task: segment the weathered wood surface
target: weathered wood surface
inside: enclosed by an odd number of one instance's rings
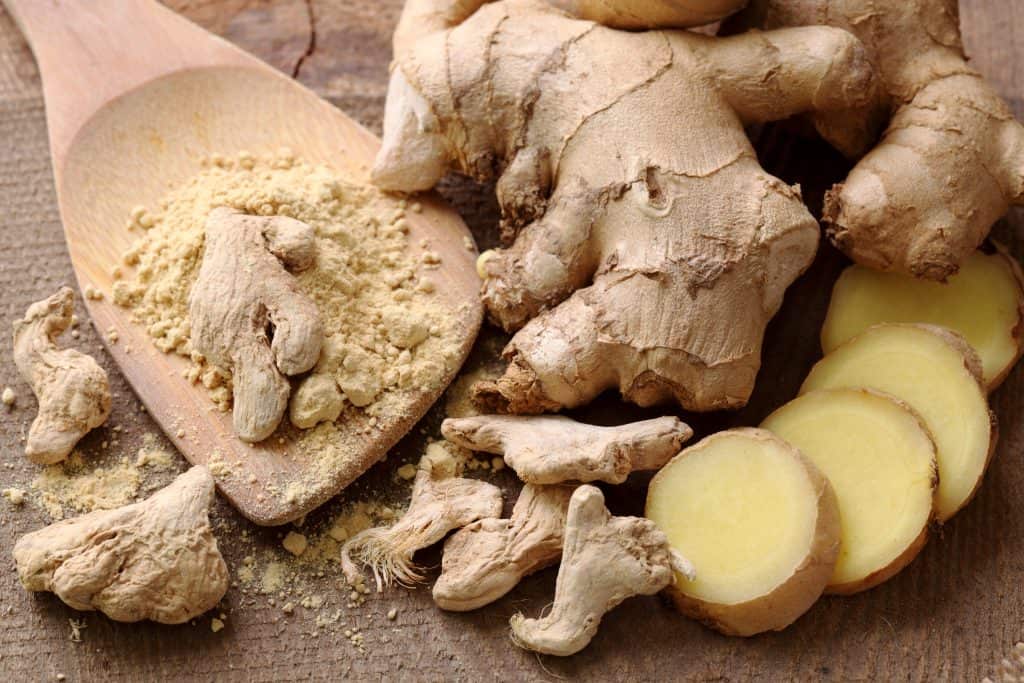
[[[517,610],[535,614],[551,600],[555,571],[545,571],[493,606],[463,616],[435,610],[426,590],[376,595],[344,619],[363,628],[367,653],[361,654],[331,629],[315,637],[314,616],[299,608],[293,615],[232,589],[225,600],[228,628],[212,635],[207,618],[193,626],[121,625],[88,613],[82,643],[68,642],[68,617],[81,617],[49,595],[29,596],[18,585],[9,554],[14,538],[45,523],[45,516],[30,505],[18,510],[0,500],[0,672],[8,680],[54,680],[59,672],[72,681],[233,680],[545,680],[556,676],[592,680],[835,680],[980,680],[1024,634],[1024,471],[1020,463],[1024,439],[1024,372],[1018,368],[992,399],[1001,423],[1001,443],[977,499],[930,541],[922,555],[898,577],[877,589],[849,598],[825,598],[788,631],[745,640],[722,637],[678,616],[656,598],[630,600],[607,617],[591,648],[570,659],[538,658],[517,649],[507,639],[507,618]],[[379,133],[389,54],[389,38],[401,0],[170,0],[170,5],[307,84]],[[30,303],[73,279],[56,208],[38,77],[30,54],[7,15],[0,12],[0,318],[10,322]],[[753,424],[792,394],[817,354],[817,335],[831,283],[844,261],[825,249],[814,267],[788,295],[783,311],[770,327],[760,385],[750,406],[738,414],[695,419],[701,433],[726,425]],[[965,40],[976,64],[1024,118],[1024,16],[1015,0],[962,0]],[[20,397],[16,411],[0,410],[0,488],[28,484],[37,470],[22,457],[20,440],[35,410],[31,393],[12,368],[9,341],[0,345],[0,386],[12,385]],[[766,166],[791,181],[801,181],[812,203],[837,172],[835,156],[817,144],[791,144],[769,132],[760,147]],[[157,429],[139,410],[131,390],[105,357],[96,332],[84,325],[75,346],[97,355],[110,371],[115,395],[113,423],[126,430],[105,458],[132,452],[142,434]],[[452,181],[444,189],[486,247],[494,243],[495,209],[489,193]],[[389,481],[396,465],[415,456],[423,437],[411,437],[342,498],[356,500]],[[252,548],[237,542],[238,531],[249,526],[221,500],[216,507],[218,534],[231,568]],[[607,490],[611,505],[621,511],[636,511],[642,502],[643,480]],[[1018,257],[1024,255],[1024,212],[1015,211],[996,231]],[[86,451],[101,451],[101,443],[115,435],[100,429],[85,440]],[[609,398],[585,414],[599,420],[615,404]],[[273,531],[256,536],[256,543],[275,544]],[[336,579],[326,577],[322,589],[336,592]],[[384,618],[392,606],[400,611],[395,621]],[[424,424],[436,430],[437,411]]]

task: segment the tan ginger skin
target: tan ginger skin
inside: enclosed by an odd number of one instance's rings
[[[484,5],[455,28],[403,36],[389,88],[382,147],[371,176],[376,184],[388,190],[415,191],[432,187],[450,166],[481,180],[494,176],[506,226],[519,234],[513,246],[482,256],[483,296],[491,318],[507,330],[519,330],[503,353],[510,364],[502,379],[478,385],[478,400],[491,411],[533,413],[583,405],[608,388],[618,388],[626,399],[645,406],[672,400],[693,411],[735,408],[747,402],[759,367],[764,326],[778,309],[787,286],[810,265],[818,244],[818,224],[801,202],[800,191],[767,174],[758,163],[743,126],[808,111],[845,118],[872,107],[874,75],[862,46],[847,32],[818,26],[719,39],[684,31],[622,32],[573,18],[537,0],[508,0]],[[463,17],[482,3],[410,0],[406,13],[459,4]]]
[[[213,608],[227,592],[229,580],[227,567],[220,553],[209,522],[208,511],[214,495],[214,479],[204,467],[194,467],[146,500],[116,509],[98,511],[57,523],[21,537],[14,546],[13,554],[22,585],[29,591],[52,591],[67,604],[77,610],[99,610],[115,621],[134,622],[146,619],[171,625],[185,622]]]
[[[634,517],[613,517],[605,507],[603,493],[592,485],[582,485],[573,492],[568,508],[563,553],[556,583],[555,597],[549,613],[541,619],[529,619],[518,613],[511,618],[512,639],[521,647],[541,653],[562,656],[572,655],[586,647],[596,633],[603,615],[628,598],[637,595],[652,595],[673,584],[676,571],[692,580],[694,575],[692,565],[671,550],[666,537],[650,520]]]
[[[280,422],[288,406],[290,385],[286,377],[309,371],[319,359],[323,333],[317,306],[299,290],[296,279],[287,271],[300,272],[314,265],[316,255],[313,229],[304,223],[284,216],[251,216],[223,207],[212,210],[206,222],[205,250],[202,265],[190,296],[191,337],[194,348],[210,362],[233,372],[233,425],[238,438],[254,443],[269,437]],[[272,340],[267,332],[272,327]]]
[[[409,507],[400,519],[392,527],[376,527],[364,530],[347,541],[341,551],[342,568],[349,585],[362,584],[362,576],[356,562],[361,562],[369,566],[374,575],[378,592],[395,583],[410,585],[422,580],[419,569],[412,563],[414,553],[441,540],[450,532],[483,518],[496,517],[501,514],[503,501],[500,488],[486,482],[460,477],[462,465],[451,458],[437,459],[429,453],[421,458],[414,481]]]
[[[823,217],[832,242],[856,262],[875,269],[901,272],[940,281],[957,272],[959,265],[986,237],[992,225],[1014,204],[1024,204],[1024,129],[987,81],[966,62],[959,28],[957,0],[903,0],[894,3],[871,0],[752,0],[750,9],[739,16],[731,28],[825,25],[846,29],[862,40],[880,73],[892,115],[883,138],[827,196]]]
[[[23,318],[14,322],[13,347],[14,362],[25,381],[29,383],[38,400],[39,411],[30,428],[25,449],[27,459],[40,464],[52,464],[65,459],[84,435],[105,422],[111,410],[111,398],[107,374],[93,358],[73,349],[58,349],[55,339],[71,325],[73,313],[73,291],[63,286],[57,293],[30,306]]]
[[[446,419],[440,429],[447,440],[465,448],[501,455],[522,481],[535,484],[554,484],[571,481],[587,482],[596,481],[617,484],[624,482],[633,470],[657,470],[678,453],[683,443],[693,435],[692,429],[674,417],[663,417],[619,426],[605,427],[583,424],[563,416],[519,416],[485,415],[471,417]]]
[[[441,572],[433,588],[433,599],[438,606],[448,611],[470,611],[491,603],[508,593],[526,576],[558,562],[562,552],[567,510],[574,486],[540,486],[527,483],[523,488],[508,519],[488,518],[479,520],[457,531],[445,542]]]

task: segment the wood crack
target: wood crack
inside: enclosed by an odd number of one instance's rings
[[[302,68],[307,59],[312,55],[316,48],[317,43],[316,28],[316,19],[313,7],[313,0],[304,0],[306,8],[309,25],[309,36],[306,47],[303,53],[297,60],[291,74],[292,78],[298,79]]]

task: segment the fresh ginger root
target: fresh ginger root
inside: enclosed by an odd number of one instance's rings
[[[1016,260],[998,245],[991,253],[975,252],[964,260],[959,271],[944,283],[931,282],[896,273],[884,273],[856,265],[845,269],[835,284],[821,337],[823,351],[827,354],[873,325],[886,322],[925,323],[946,327],[963,336],[980,356],[985,384],[990,392],[999,385],[1019,358],[1024,347],[1024,277]]]
[[[40,464],[51,464],[64,460],[84,435],[105,422],[110,413],[111,399],[107,374],[93,358],[73,349],[57,349],[55,339],[71,325],[73,312],[73,291],[63,286],[57,293],[30,306],[23,318],[14,323],[13,354],[15,364],[24,380],[30,384],[39,404],[39,411],[30,428],[25,449],[27,459]]]
[[[191,338],[194,348],[210,362],[233,372],[233,425],[238,438],[253,443],[267,438],[278,426],[288,406],[290,385],[286,377],[310,370],[318,361],[323,335],[318,309],[312,301],[299,291],[296,279],[287,271],[299,272],[313,266],[316,257],[313,229],[302,222],[283,216],[264,217],[251,216],[224,207],[211,210],[207,220],[203,263],[190,295]]]
[[[433,599],[440,608],[451,611],[470,611],[491,603],[508,593],[524,577],[558,562],[562,552],[567,510],[574,486],[539,486],[528,483],[524,486],[508,519],[487,518],[479,520],[457,531],[445,542],[441,573],[433,588]]]
[[[1012,204],[1024,204],[1024,129],[991,86],[966,61],[958,27],[958,0],[905,0],[886,2],[865,0],[752,0],[748,11],[737,16],[736,25],[774,29],[797,26],[826,25],[848,30],[863,41],[879,71],[892,115],[883,139],[826,198],[824,218],[831,240],[857,263],[879,270],[900,272],[941,281],[954,274]]]
[[[824,475],[794,447],[763,429],[740,428],[717,433],[684,450],[654,477],[649,489],[645,514],[665,533],[672,547],[692,562],[698,578],[666,589],[679,610],[726,634],[748,636],[770,630],[782,630],[807,611],[820,596],[833,575],[840,544],[840,516],[835,494]]]
[[[226,593],[229,581],[227,567],[218,549],[207,514],[214,495],[214,479],[204,467],[193,467],[169,485],[144,501],[112,510],[95,511],[77,518],[64,520],[21,537],[12,550],[21,582],[29,591],[52,591],[67,604],[77,610],[99,610],[115,621],[134,622],[146,619],[167,624],[181,624],[214,607]]]
[[[920,418],[901,400],[869,389],[824,389],[805,393],[769,415],[761,425],[799,449],[827,477],[837,497],[841,522],[841,549],[825,593],[850,594],[869,589],[891,578],[916,557],[927,540],[928,526],[933,517],[934,494],[938,482],[935,444]]]
[[[487,415],[445,420],[440,430],[448,441],[471,450],[503,455],[506,464],[514,470],[522,481],[535,484],[554,484],[572,481],[584,482],[601,481],[613,484],[623,483],[633,470],[657,470],[679,452],[682,444],[692,436],[693,431],[676,417],[663,417],[619,426],[605,427],[583,424],[563,416],[517,416]]]
[[[980,484],[997,441],[996,418],[989,409],[981,372],[981,365],[975,352],[961,336],[944,328],[915,324],[882,324],[873,327],[835,349],[814,366],[801,388],[801,394],[819,389],[865,387],[884,392],[906,402],[918,414],[935,442],[939,483],[935,500],[937,521],[946,521],[969,502]]]
[[[483,298],[493,321],[516,334],[503,353],[510,364],[503,378],[478,385],[477,398],[491,412],[537,413],[585,404],[606,389],[618,388],[626,399],[645,406],[673,400],[689,410],[736,408],[747,402],[758,370],[764,327],[780,306],[786,287],[811,264],[818,242],[818,225],[801,201],[800,191],[763,172],[742,126],[810,111],[837,116],[865,112],[876,101],[874,75],[862,46],[846,31],[819,27],[716,38],[685,31],[622,32],[576,19],[538,0],[473,1],[410,0],[399,36],[386,106],[383,143],[371,179],[384,189],[410,192],[431,188],[450,166],[479,180],[498,176],[497,191],[507,232],[519,235],[512,247],[482,254]]]
[[[502,508],[501,490],[486,482],[461,477],[462,463],[452,458],[443,446],[429,449],[419,462],[408,509],[396,523],[389,527],[375,527],[363,531],[346,541],[341,551],[342,569],[350,585],[358,585],[363,581],[356,559],[369,566],[374,575],[378,592],[395,583],[410,586],[423,578],[413,561],[414,553],[439,541],[452,531],[480,519],[500,516]]]
[[[629,597],[637,595],[653,595],[673,583],[677,572],[692,581],[694,569],[686,560],[671,549],[665,536],[650,520],[632,517],[613,517],[605,507],[603,493],[593,485],[582,485],[573,492],[568,508],[562,558],[557,578],[554,602],[548,615],[539,619],[529,619],[518,613],[511,618],[512,639],[518,646],[537,652],[560,656],[572,655],[586,647],[596,633],[603,615]]]

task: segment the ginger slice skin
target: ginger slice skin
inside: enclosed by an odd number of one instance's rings
[[[763,429],[740,428],[714,434],[686,449],[655,475],[649,488],[645,515],[663,529],[672,547],[692,561],[697,577],[692,583],[679,581],[665,590],[680,611],[725,634],[743,636],[784,629],[812,607],[832,577],[840,543],[840,519],[836,497],[826,477],[797,449]]]
[[[229,581],[228,570],[220,553],[207,515],[214,496],[214,480],[206,468],[197,465],[180,476],[175,481],[146,500],[117,509],[98,511],[57,523],[21,537],[14,546],[13,554],[22,585],[29,591],[51,591],[75,610],[99,610],[115,621],[134,622],[146,619],[167,624],[183,623],[214,607],[226,593]]]
[[[106,421],[111,409],[111,398],[107,374],[93,358],[73,349],[57,349],[55,339],[71,325],[73,312],[73,290],[63,286],[57,293],[30,306],[24,317],[14,322],[13,347],[14,362],[24,380],[29,383],[38,400],[39,411],[31,426],[26,443],[25,453],[30,461],[40,464],[52,464],[65,459],[83,436]]]

